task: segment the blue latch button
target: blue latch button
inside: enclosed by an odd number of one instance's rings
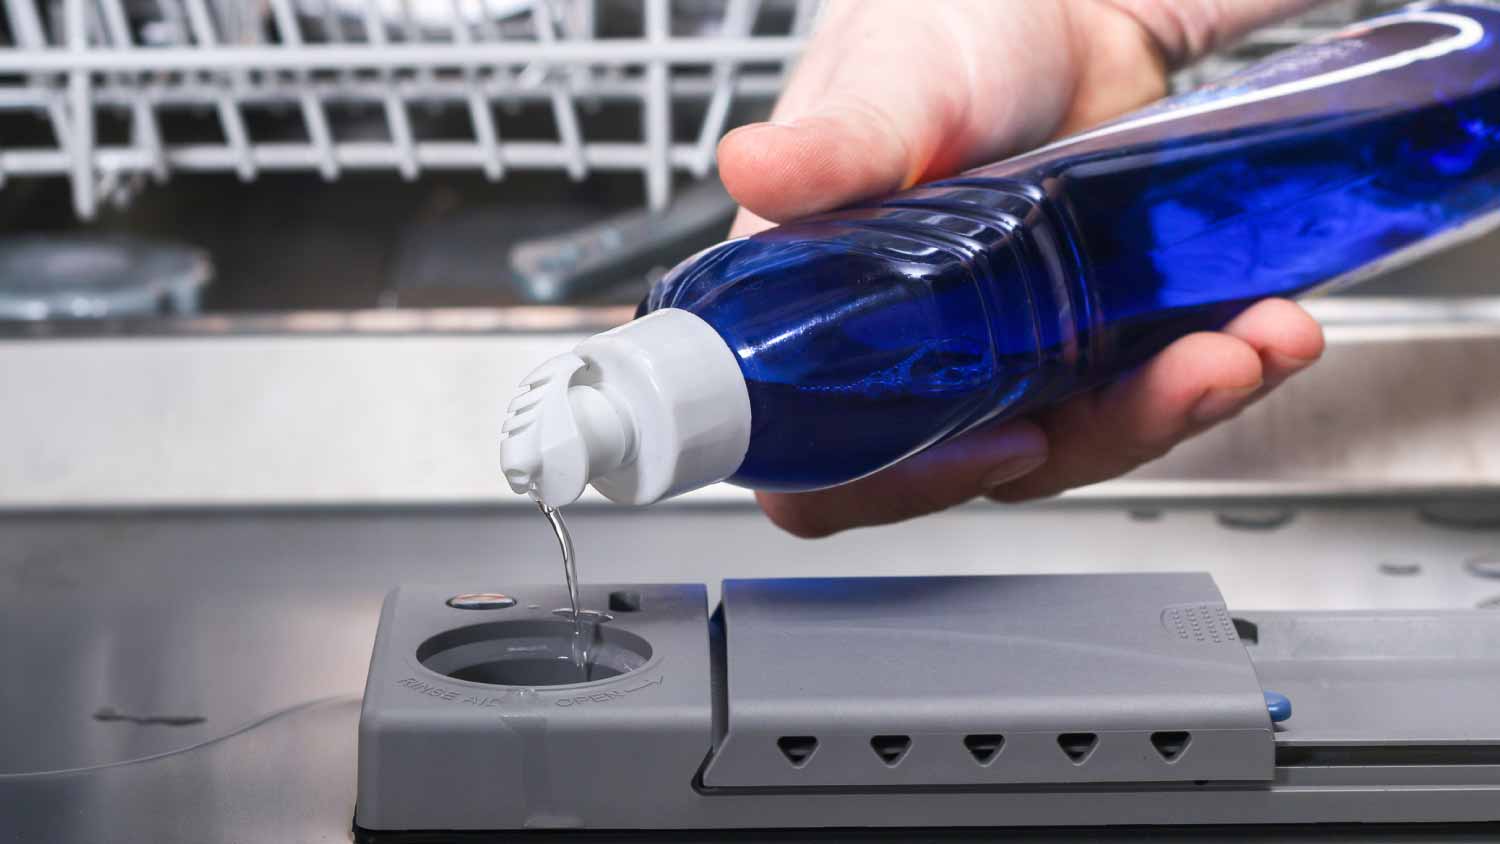
[[[1292,714],[1292,705],[1290,699],[1278,692],[1265,691],[1263,694],[1270,719],[1274,724],[1288,720]]]

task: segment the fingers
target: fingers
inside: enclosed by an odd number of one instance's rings
[[[1324,336],[1321,326],[1300,306],[1287,300],[1265,300],[1246,310],[1223,329],[1224,333],[1242,340],[1253,348],[1261,358],[1264,384],[1267,389],[1277,386],[1296,373],[1305,369],[1322,356],[1324,349]]]
[[[1041,466],[1047,459],[1047,439],[1039,428],[1030,422],[1016,421],[970,432],[865,479],[826,490],[799,494],[757,493],[762,508],[775,524],[795,535],[806,538],[822,537],[849,528],[894,522],[940,511],[980,496]]]
[[[764,218],[779,222],[893,191],[1040,143],[1053,133],[1063,117],[1071,94],[1073,65],[1067,49],[1031,51],[1024,60],[996,66],[995,43],[1058,43],[1066,35],[1065,16],[1057,4],[1029,4],[1023,8],[985,0],[955,0],[937,5],[903,0],[835,1],[830,4],[770,123],[753,124],[733,131],[719,145],[719,169],[725,185],[744,207]]]
[[[1185,439],[1238,414],[1267,391],[1314,363],[1325,348],[1321,328],[1299,305],[1283,300],[1268,300],[1252,306],[1218,332],[1193,334],[1177,341],[1124,381],[1073,399],[1031,421],[1015,420],[968,433],[865,479],[831,489],[801,494],[758,493],[759,503],[774,523],[797,536],[815,538],[858,527],[888,523],[941,511],[982,495],[1003,501],[1019,501],[1051,495],[1121,475],[1163,455]]]
[[[1322,329],[1297,304],[1272,299],[1249,308],[1220,332],[1195,334],[1178,340],[1129,378],[1094,393],[1078,396],[1039,418],[1048,435],[1053,457],[1039,470],[990,494],[998,500],[1015,501],[1047,496],[1121,475],[1165,454],[1180,441],[1235,416],[1270,389],[1312,364],[1323,351]]]
[[[1262,367],[1256,351],[1241,340],[1224,334],[1202,333],[1180,339],[1126,380],[1093,393],[1073,398],[1040,418],[1052,441],[1053,457],[1040,472],[990,493],[996,500],[1013,501],[1054,495],[1065,490],[1114,477],[1167,453],[1175,444],[1193,432],[1232,415],[1262,387]]]

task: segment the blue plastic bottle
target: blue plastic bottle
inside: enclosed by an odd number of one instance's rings
[[[740,367],[749,408],[748,440],[731,475],[726,456],[716,457],[719,478],[758,489],[807,490],[849,482],[989,420],[1026,414],[1126,373],[1183,334],[1219,327],[1259,298],[1301,295],[1357,281],[1382,268],[1500,224],[1500,5],[1470,2],[1416,7],[1280,54],[1238,75],[1029,154],[846,210],[810,218],[712,248],[680,265],[653,289],[640,311],[687,310],[713,328]],[[642,503],[708,481],[678,467],[652,489],[596,483],[610,497]],[[514,454],[505,464],[514,486],[537,493],[541,467]],[[614,402],[639,446],[648,439],[631,402]],[[600,369],[585,358],[577,388]],[[609,473],[583,470],[592,482]]]

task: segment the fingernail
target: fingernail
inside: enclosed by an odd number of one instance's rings
[[[1262,385],[1257,384],[1251,386],[1236,388],[1223,388],[1211,390],[1201,398],[1193,408],[1190,415],[1194,422],[1200,424],[1210,424],[1224,420],[1237,412],[1250,397],[1260,389]]]
[[[753,134],[757,132],[764,131],[769,128],[786,128],[777,124],[773,124],[761,122],[738,126],[725,133],[721,141],[737,135]]]
[[[981,481],[982,489],[987,492],[1018,479],[1040,468],[1046,461],[1046,454],[1029,453],[1014,456],[995,466]]]
[[[784,130],[801,128],[800,124],[793,121],[776,121],[764,121],[742,125],[730,130],[726,135],[740,133],[752,133],[769,129]]]

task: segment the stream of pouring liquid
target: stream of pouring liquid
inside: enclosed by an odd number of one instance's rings
[[[591,638],[592,631],[586,631],[579,599],[575,554],[571,537],[561,514],[557,509],[537,500],[536,504],[552,527],[562,555],[565,581],[569,599],[573,630],[571,650],[572,660],[580,675],[580,680],[588,680],[589,659],[587,638]]]

